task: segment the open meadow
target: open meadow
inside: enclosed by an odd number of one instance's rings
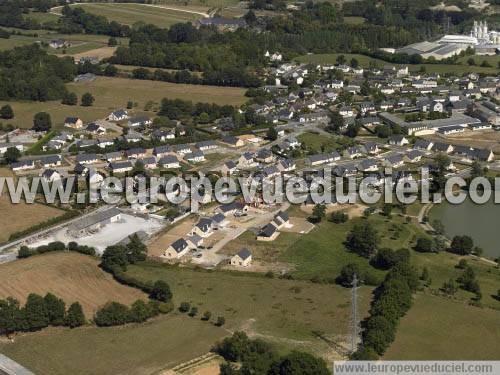
[[[104,16],[110,21],[115,21],[119,23],[132,26],[137,22],[141,22],[153,24],[159,27],[166,28],[176,23],[194,22],[198,19],[202,17],[205,12],[209,8],[201,9],[199,8],[193,9],[187,6],[180,5],[170,6],[171,7],[161,5],[122,3],[117,4],[109,3],[80,3],[74,5],[82,8],[86,11],[93,14]],[[62,9],[57,7],[54,11],[58,12]]]
[[[339,55],[344,55],[348,64],[352,58],[357,59],[360,65],[365,68],[369,66],[370,62],[375,64],[381,68],[385,65],[393,65],[398,66],[402,64],[393,64],[382,60],[359,54],[342,54],[310,54],[297,57],[296,60],[301,63],[322,64],[335,64],[336,60]],[[410,71],[419,71],[422,66],[426,68],[426,72],[443,74],[453,72],[460,75],[461,74],[473,72],[489,74],[498,74],[499,72],[498,66],[492,64],[492,67],[470,66],[464,63],[455,65],[445,64],[417,64],[413,65],[409,64],[403,64],[403,66],[408,65]],[[483,61],[483,56],[478,56],[475,58],[479,61]],[[499,58],[494,56],[493,58]]]
[[[15,116],[9,123],[22,128],[31,128],[33,124],[33,116],[38,112],[45,111],[51,115],[53,124],[58,127],[62,126],[66,117],[71,116],[76,116],[87,122],[106,117],[111,112],[117,109],[126,107],[128,100],[137,103],[137,109],[142,110],[147,102],[152,101],[158,103],[164,98],[189,100],[195,102],[212,102],[218,104],[242,105],[246,100],[245,89],[240,88],[182,84],[121,78],[97,77],[95,81],[87,83],[67,83],[68,90],[77,94],[80,99],[85,92],[90,92],[95,98],[94,106],[88,107],[63,105],[58,101],[38,102],[26,101],[7,102],[12,106]],[[0,106],[8,103],[0,100]]]
[[[392,360],[498,360],[498,350],[500,343],[500,337],[499,312],[486,308],[482,309],[439,297],[426,294],[419,294],[415,296],[414,302],[407,315],[402,318],[398,327],[395,340],[384,355],[384,359]]]
[[[0,351],[40,375],[129,374],[157,374],[167,369],[207,353],[215,342],[229,334],[226,330],[196,318],[166,315],[154,319],[146,323],[107,328],[83,327],[71,330],[49,328],[41,332],[17,336],[13,342],[0,341]]]
[[[42,295],[51,292],[64,300],[67,305],[77,301],[81,303],[87,319],[91,319],[98,308],[110,301],[116,301],[126,304],[132,304],[135,300],[147,298],[145,294],[138,290],[118,283],[113,279],[111,275],[98,268],[99,260],[92,257],[71,252],[55,252],[18,260],[0,265],[0,298],[14,297],[23,304],[30,293],[36,293]]]
[[[0,201],[0,229],[0,243],[6,242],[9,238],[10,235],[16,232],[27,229],[34,225],[55,217],[62,215],[65,212],[57,208],[38,203],[28,204],[22,201],[18,204],[13,204],[10,199],[4,185]],[[9,177],[13,176],[12,172],[6,168],[0,168],[0,177]]]

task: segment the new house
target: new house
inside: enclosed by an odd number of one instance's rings
[[[261,228],[257,236],[257,240],[262,241],[273,241],[278,237],[279,233],[278,228],[274,225],[272,223],[268,223],[268,224]]]
[[[111,113],[108,117],[108,120],[111,121],[121,121],[125,120],[129,118],[128,113],[126,110],[121,109]]]
[[[252,255],[250,251],[246,248],[243,248],[235,255],[231,258],[230,263],[230,264],[234,266],[247,267],[251,265],[252,259]]]
[[[189,252],[189,246],[187,242],[182,237],[171,244],[165,251],[163,255],[163,257],[171,259],[178,259],[185,255]]]
[[[66,117],[64,121],[64,126],[69,127],[75,129],[81,129],[83,126],[83,122],[80,118],[76,117]]]
[[[168,155],[161,157],[159,161],[158,160],[158,165],[163,168],[167,169],[180,168],[179,160],[178,160],[176,156],[171,155]]]

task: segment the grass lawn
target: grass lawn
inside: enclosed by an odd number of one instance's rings
[[[428,294],[417,294],[414,303],[405,317],[401,319],[397,330],[396,339],[383,357],[388,360],[498,360],[498,350],[500,343],[500,337],[499,312],[486,308],[482,309]]]
[[[277,338],[285,338],[291,340],[300,340],[317,341],[312,334],[313,331],[321,331],[330,337],[343,341],[349,329],[350,290],[336,285],[324,285],[298,280],[270,279],[265,277],[236,272],[195,270],[186,268],[170,266],[149,262],[128,267],[127,274],[143,280],[151,280],[162,279],[168,282],[172,290],[176,307],[182,302],[188,302],[197,307],[200,315],[207,310],[212,312],[212,320],[221,315],[226,318],[226,325],[229,330],[243,329],[248,332]],[[364,316],[367,312],[371,297],[371,288],[364,287],[360,288],[360,315]]]
[[[335,150],[338,145],[333,136],[329,137],[326,137],[322,134],[315,133],[311,132],[304,132],[297,137],[298,141],[305,144],[307,148],[315,152],[320,153],[322,152],[321,149],[323,146],[325,152],[329,152]]]
[[[197,102],[213,102],[219,104],[241,105],[246,101],[244,94],[246,90],[239,88],[181,84],[120,78],[98,77],[94,82],[82,84],[78,83],[68,83],[68,90],[77,94],[79,98],[86,92],[90,92],[96,98],[93,107],[71,106],[63,105],[58,101],[38,102],[26,101],[7,102],[12,106],[15,117],[7,122],[22,128],[32,128],[33,118],[36,113],[44,111],[51,115],[53,124],[57,127],[62,127],[66,116],[78,116],[85,122],[106,117],[110,112],[119,108],[124,108],[129,100],[138,104],[138,109],[142,109],[148,101],[160,102],[164,97],[175,98]],[[8,103],[0,100],[0,106]]]
[[[479,65],[484,61],[487,61],[493,68],[497,68],[499,63],[500,63],[500,56],[496,55],[492,55],[494,56],[467,56],[461,57],[458,61],[463,64],[466,65],[468,60],[472,57],[478,66]]]
[[[498,70],[494,64],[492,68],[486,68],[478,66],[459,65],[439,64],[418,64],[414,65],[404,64],[409,66],[410,71],[418,71],[423,66],[425,66],[427,72],[432,73],[440,73],[440,74],[452,72],[457,74],[461,74],[469,72],[485,73],[490,74],[498,74]],[[311,54],[297,57],[296,60],[302,63],[323,64],[335,64],[337,57],[342,54]],[[343,54],[348,64],[352,58],[356,58],[362,67],[368,67],[371,61],[376,63],[378,67],[383,67],[385,65],[399,65],[389,63],[382,60],[358,54]],[[482,61],[481,57],[477,57],[479,61]]]
[[[444,283],[450,279],[456,280],[464,271],[455,267],[462,257],[446,252],[436,254],[428,253],[419,253],[414,251],[412,254],[412,260],[415,265],[421,269],[424,267],[428,268],[431,281],[430,289],[439,290]],[[474,270],[481,288],[482,296],[482,304],[490,308],[500,310],[500,302],[494,298],[500,286],[500,270],[492,265],[486,263],[472,257],[464,257]],[[465,302],[469,301],[474,296],[472,293],[459,289],[454,298]]]
[[[143,22],[156,25],[156,26],[166,28],[176,23],[194,22],[203,16],[199,14],[185,12],[169,9],[163,9],[158,6],[153,7],[141,4],[134,4],[90,3],[85,4],[77,4],[78,7],[81,7],[89,13],[105,16],[110,21],[114,21],[131,26],[137,22]]]
[[[353,25],[357,25],[362,24],[365,22],[365,18],[356,16],[347,16],[345,17],[344,18],[344,23]]]
[[[41,23],[50,22],[55,21],[53,22],[57,22],[60,17],[57,15],[47,12],[42,12],[30,11],[29,14],[25,15],[25,18],[30,19],[32,19]]]
[[[347,235],[355,224],[366,219],[358,218],[350,220],[344,224],[335,224],[324,220],[309,233],[300,237],[282,253],[279,259],[284,262],[289,262],[296,265],[295,277],[308,279],[316,277],[323,279],[337,278],[342,267],[349,263],[356,263],[363,269],[368,269],[382,279],[384,273],[376,270],[368,264],[368,260],[355,254],[348,252],[343,244]],[[413,239],[418,228],[410,224],[404,224],[404,219],[394,214],[392,220],[388,221],[382,216],[375,214],[368,219],[376,229],[381,239],[381,247],[388,247],[394,249],[408,247]]]
[[[159,373],[164,369],[173,367],[208,352],[213,344],[229,333],[224,330],[197,318],[192,319],[186,316],[178,316],[166,315],[143,324],[109,328],[84,327],[73,330],[49,328],[41,332],[16,337],[13,343],[2,341],[0,351],[40,375],[93,374],[148,374]]]

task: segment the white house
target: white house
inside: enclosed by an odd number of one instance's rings
[[[230,264],[234,266],[247,267],[251,265],[252,259],[252,255],[251,253],[248,249],[244,248],[241,250],[235,255],[231,258],[230,263]]]
[[[121,121],[125,120],[129,118],[128,113],[126,110],[121,109],[111,113],[108,117],[108,120],[111,121]]]

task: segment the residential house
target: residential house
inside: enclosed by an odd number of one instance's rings
[[[118,110],[113,112],[108,116],[108,120],[110,121],[114,121],[116,122],[125,120],[129,118],[128,113],[126,110],[120,109]]]
[[[336,165],[338,166],[334,167],[332,171],[335,176],[342,177],[350,177],[355,176],[358,172],[357,168],[353,162],[352,164]]]
[[[295,170],[296,169],[296,165],[293,159],[280,159],[277,164],[277,167],[280,172],[290,172]]]
[[[179,155],[182,156],[186,154],[192,153],[194,150],[192,147],[187,144],[179,144],[173,146],[173,150]]]
[[[424,154],[421,151],[417,150],[412,150],[408,152],[407,152],[404,157],[405,160],[411,163],[416,163],[420,162]]]
[[[261,228],[257,236],[257,240],[262,241],[273,241],[278,237],[279,233],[278,228],[271,223],[268,223],[268,224]]]
[[[172,148],[170,146],[166,145],[164,146],[157,146],[153,148],[153,155],[157,157],[162,157],[168,154],[173,152]]]
[[[252,256],[251,252],[247,249],[243,248],[235,255],[230,259],[230,264],[233,266],[247,267],[251,265],[252,260]]]
[[[391,135],[393,136],[389,137],[388,143],[391,145],[402,146],[407,145],[409,144],[409,140],[403,135]]]
[[[60,181],[63,179],[62,178],[61,174],[57,171],[53,169],[45,169],[42,173],[41,175],[46,181],[51,183],[55,181]]]
[[[196,234],[203,238],[209,237],[209,236],[213,234],[213,223],[211,219],[209,218],[201,218],[195,226],[193,227],[192,234]]]
[[[152,124],[152,119],[147,116],[136,116],[138,117],[133,117],[129,119],[127,123],[128,127],[132,128],[141,127],[146,127]]]
[[[112,146],[114,145],[114,141],[110,139],[97,138],[96,143],[98,147],[103,149],[107,147]]]
[[[430,151],[434,145],[435,144],[431,141],[430,141],[423,139],[417,139],[414,144],[413,147],[413,149],[425,151]]]
[[[108,162],[112,162],[116,161],[121,160],[123,156],[121,151],[116,151],[118,152],[113,152],[107,153],[104,155],[104,159]]]
[[[158,165],[163,168],[168,169],[180,168],[180,164],[179,161],[176,156],[172,155],[166,155],[162,157],[161,157],[159,161],[158,160]]]
[[[196,234],[194,234],[192,235],[187,237],[186,241],[190,249],[196,249],[203,244],[203,238]]]
[[[451,153],[453,150],[454,149],[452,145],[450,144],[438,142],[435,142],[431,148],[432,151],[437,152]]]
[[[245,203],[234,201],[233,202],[226,204],[224,204],[218,207],[218,211],[219,211],[226,216],[230,215],[231,214],[235,214],[248,211],[248,207]]]
[[[132,170],[133,168],[132,164],[131,162],[127,160],[128,161],[110,162],[108,166],[109,170],[114,173],[124,173]]]
[[[96,123],[92,123],[88,124],[85,130],[90,133],[93,134],[102,134],[106,133],[106,129],[100,125]]]
[[[138,162],[141,162],[145,169],[153,169],[157,168],[157,160],[155,156],[149,156],[151,157],[146,157],[139,159],[138,158]]]
[[[185,154],[184,156],[184,160],[191,163],[197,163],[205,161],[205,157],[202,151],[198,150],[194,150],[193,152]]]
[[[39,162],[42,167],[47,168],[58,166],[62,165],[62,159],[60,155],[50,155],[48,156],[40,157]]]
[[[222,174],[226,176],[229,176],[236,172],[237,168],[236,164],[234,161],[230,160],[226,162],[225,162],[221,168]]]
[[[212,221],[212,226],[215,228],[225,228],[228,224],[229,226],[229,222],[226,218],[222,213],[217,213],[210,218]]]
[[[379,153],[381,151],[378,145],[379,144],[377,144],[373,142],[366,142],[364,145],[364,147],[369,155],[375,155]]]
[[[238,160],[238,167],[241,168],[251,168],[255,167],[258,163],[255,160],[255,156],[254,154],[249,152],[245,152]]]
[[[197,142],[195,146],[201,151],[206,151],[216,149],[218,148],[218,146],[216,142],[212,140],[209,140],[205,141]]]
[[[349,157],[347,158],[353,159],[358,158],[363,156],[367,153],[365,147],[363,146],[351,146],[353,147],[348,147],[343,153],[344,157]]]
[[[358,164],[357,168],[359,171],[366,172],[373,172],[378,171],[378,165],[377,160],[373,159],[364,159]]]
[[[154,139],[164,142],[171,139],[175,139],[175,133],[173,130],[155,129],[151,134],[151,138]]]
[[[15,162],[11,164],[11,168],[13,171],[17,171],[33,169],[35,168],[35,164],[33,160],[23,160],[25,161],[21,161]]]
[[[244,146],[244,142],[240,139],[236,137],[232,136],[224,136],[223,138],[222,136],[221,142],[228,144],[231,147],[240,147]]]
[[[182,237],[171,244],[164,253],[163,256],[164,257],[171,259],[178,259],[188,254],[189,250],[189,246],[187,242]]]
[[[80,118],[76,117],[66,117],[64,121],[64,126],[69,127],[75,129],[81,129],[83,126],[83,122]]]
[[[271,223],[272,224],[278,229],[282,229],[281,228],[289,225],[289,216],[287,212],[283,211],[279,211],[274,217]]]
[[[385,167],[398,168],[403,166],[404,164],[404,160],[402,155],[400,154],[394,154],[389,156],[384,159],[383,164]]]
[[[268,149],[260,149],[257,153],[255,159],[260,162],[265,163],[270,163],[274,161],[275,157],[272,151]]]
[[[125,151],[125,156],[130,159],[136,159],[141,158],[146,156],[146,149],[142,148],[133,148]]]

